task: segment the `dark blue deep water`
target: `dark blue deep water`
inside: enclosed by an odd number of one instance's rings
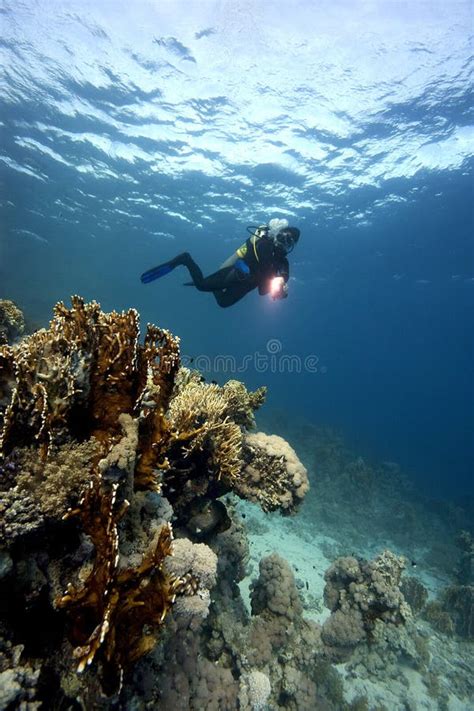
[[[4,0],[0,5],[1,55],[0,144],[0,297],[16,300],[33,324],[46,325],[55,302],[76,293],[100,302],[104,310],[136,307],[142,319],[168,328],[181,337],[183,353],[218,383],[235,376],[250,386],[269,385],[267,408],[337,429],[361,456],[398,462],[422,489],[435,497],[458,498],[473,494],[474,425],[473,330],[474,275],[473,248],[472,3],[468,0],[448,2],[296,2],[235,0],[152,3],[148,1]],[[213,271],[246,237],[245,227],[274,217],[286,218],[302,230],[299,245],[291,256],[290,298],[279,303],[253,293],[231,309],[219,309],[212,296],[182,287],[183,271],[144,287],[139,280],[140,272],[187,249],[207,273]]]

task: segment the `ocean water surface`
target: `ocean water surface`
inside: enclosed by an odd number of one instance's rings
[[[74,293],[97,299],[105,308],[137,307],[144,321],[160,322],[178,333],[189,356],[230,355],[239,361],[249,354],[272,355],[271,350],[301,359],[301,371],[276,362],[243,365],[249,385],[270,384],[270,403],[340,429],[364,453],[401,462],[425,488],[444,497],[470,493],[473,447],[472,309],[474,289],[472,183],[472,4],[463,0],[442,4],[425,2],[291,3],[242,0],[177,2],[3,1],[1,9],[1,226],[0,284],[3,295],[17,300],[38,324],[48,320],[53,303]],[[246,237],[245,225],[263,223],[273,216],[285,217],[303,233],[291,260],[290,299],[277,304],[252,294],[232,309],[220,312],[211,296],[182,288],[181,274],[144,288],[137,277],[143,270],[186,249],[207,272],[213,271]],[[226,379],[234,365],[211,362],[216,380]],[[303,367],[306,356],[318,358],[315,373]]]

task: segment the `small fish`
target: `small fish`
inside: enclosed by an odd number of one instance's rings
[[[416,568],[417,566],[417,564],[415,560],[412,560],[411,563],[412,567]]]
[[[211,384],[216,384],[217,385],[218,384],[216,380],[211,380]]]
[[[246,514],[244,513],[241,514],[241,515],[244,520],[246,518]]]
[[[309,590],[309,585],[308,581],[305,581],[306,589]]]

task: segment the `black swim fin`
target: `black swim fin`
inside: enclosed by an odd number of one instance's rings
[[[166,262],[151,269],[145,272],[141,276],[141,282],[145,284],[149,283],[166,275],[172,271],[177,265]]]

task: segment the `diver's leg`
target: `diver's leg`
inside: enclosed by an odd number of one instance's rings
[[[201,290],[213,290],[212,287],[207,289],[204,284],[205,280],[201,270],[188,252],[183,252],[172,259],[153,268],[141,275],[141,282],[148,283],[169,273],[178,266],[185,266],[188,270],[195,286]],[[220,281],[219,282],[220,288],[223,288]]]
[[[142,283],[149,283],[169,273],[176,267],[182,265],[186,265],[191,272],[191,265],[195,275],[198,280],[203,278],[202,272],[192,259],[189,253],[185,252],[178,255],[172,259],[148,270],[141,275],[141,279]]]
[[[211,292],[227,288],[229,284],[233,284],[239,279],[239,275],[232,266],[225,267],[218,270],[207,277],[203,277],[202,272],[198,266],[188,253],[185,258],[180,263],[187,267],[195,287],[200,291]]]
[[[205,278],[200,268],[187,251],[178,255],[174,258],[145,272],[141,277],[142,283],[148,283],[167,274],[178,266],[185,266],[188,270],[193,284],[199,291],[212,292],[233,287],[236,283],[240,288],[242,275],[231,265],[222,268]],[[253,285],[249,288],[253,288],[254,284]]]
[[[223,290],[215,290],[213,293],[218,305],[224,308],[233,305],[243,298],[248,293],[254,289],[256,285],[244,282],[243,282],[242,283],[233,285],[228,287]]]
[[[177,264],[184,266],[188,269],[189,273],[196,288],[200,289],[204,281],[204,277],[201,269],[200,268],[187,251],[176,258],[178,260]]]

